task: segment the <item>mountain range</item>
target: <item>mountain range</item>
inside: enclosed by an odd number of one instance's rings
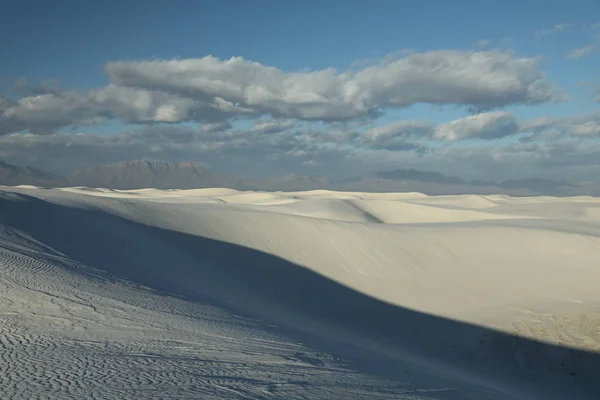
[[[58,175],[43,171],[39,169],[31,167],[13,165],[0,160],[0,185],[14,186],[21,185],[50,186],[63,186],[68,185],[69,180]]]
[[[140,160],[123,162],[104,166],[94,166],[77,171],[70,179],[74,185],[96,187],[104,187],[118,189],[136,189],[147,188],[170,189],[186,189],[216,187],[241,187],[243,182],[239,179],[225,174],[217,173],[199,166],[192,162],[172,163],[157,161]]]
[[[420,192],[432,195],[447,194],[487,194],[502,193],[514,196],[550,195],[555,196],[584,195],[600,196],[600,184],[596,183],[587,184],[537,178],[531,178],[498,182],[488,181],[469,181],[435,172],[406,169],[383,171],[343,180],[333,180],[326,177],[291,174],[276,178],[252,180],[215,172],[191,162],[182,162],[178,163],[158,161],[136,160],[101,166],[92,166],[78,171],[68,178],[30,167],[13,165],[0,161],[0,185],[14,186],[21,185],[32,185],[46,187],[83,186],[122,189],[156,188],[161,189],[184,189],[218,187],[226,187],[244,190],[290,191],[324,189],[345,191],[396,192]]]

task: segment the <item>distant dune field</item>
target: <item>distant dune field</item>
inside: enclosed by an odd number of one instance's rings
[[[430,196],[418,193],[374,193],[318,191],[296,192],[257,192],[218,188],[185,190],[119,190],[78,187],[58,189],[0,186],[0,398],[84,398],[334,399],[598,399],[600,384],[600,197],[512,197],[501,195],[464,195]]]

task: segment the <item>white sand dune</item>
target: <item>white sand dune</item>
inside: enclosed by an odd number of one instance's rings
[[[596,399],[600,386],[600,198],[513,198],[506,196],[428,196],[416,193],[341,193],[322,190],[290,193],[240,192],[229,189],[167,190],[148,189],[129,191],[77,187],[49,190],[32,187],[1,187],[0,192],[0,398],[31,398],[43,394],[55,398],[79,398],[89,393],[96,398],[229,398],[500,399]]]

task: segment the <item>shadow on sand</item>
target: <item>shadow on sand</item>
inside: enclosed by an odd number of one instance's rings
[[[183,295],[195,301],[208,302],[259,318],[282,327],[282,332],[300,335],[321,351],[334,351],[335,343],[345,343],[336,349],[355,347],[363,359],[353,367],[371,373],[375,371],[393,377],[396,372],[410,364],[425,374],[433,372],[456,382],[462,381],[491,388],[512,398],[537,399],[598,399],[600,395],[600,354],[540,342],[481,327],[399,307],[372,298],[279,257],[233,244],[148,226],[99,211],[66,207],[21,194],[5,193],[0,196],[0,224],[27,234],[32,238],[77,261],[170,294]],[[457,399],[462,397],[439,397]]]

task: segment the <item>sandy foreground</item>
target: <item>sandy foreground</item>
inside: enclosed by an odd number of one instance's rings
[[[286,193],[246,192],[224,189],[122,191],[86,188],[43,189],[24,187],[0,187],[0,399],[47,398],[298,399],[598,399],[600,385],[600,198],[513,198],[506,196],[428,196],[417,193],[356,193],[321,191]]]

